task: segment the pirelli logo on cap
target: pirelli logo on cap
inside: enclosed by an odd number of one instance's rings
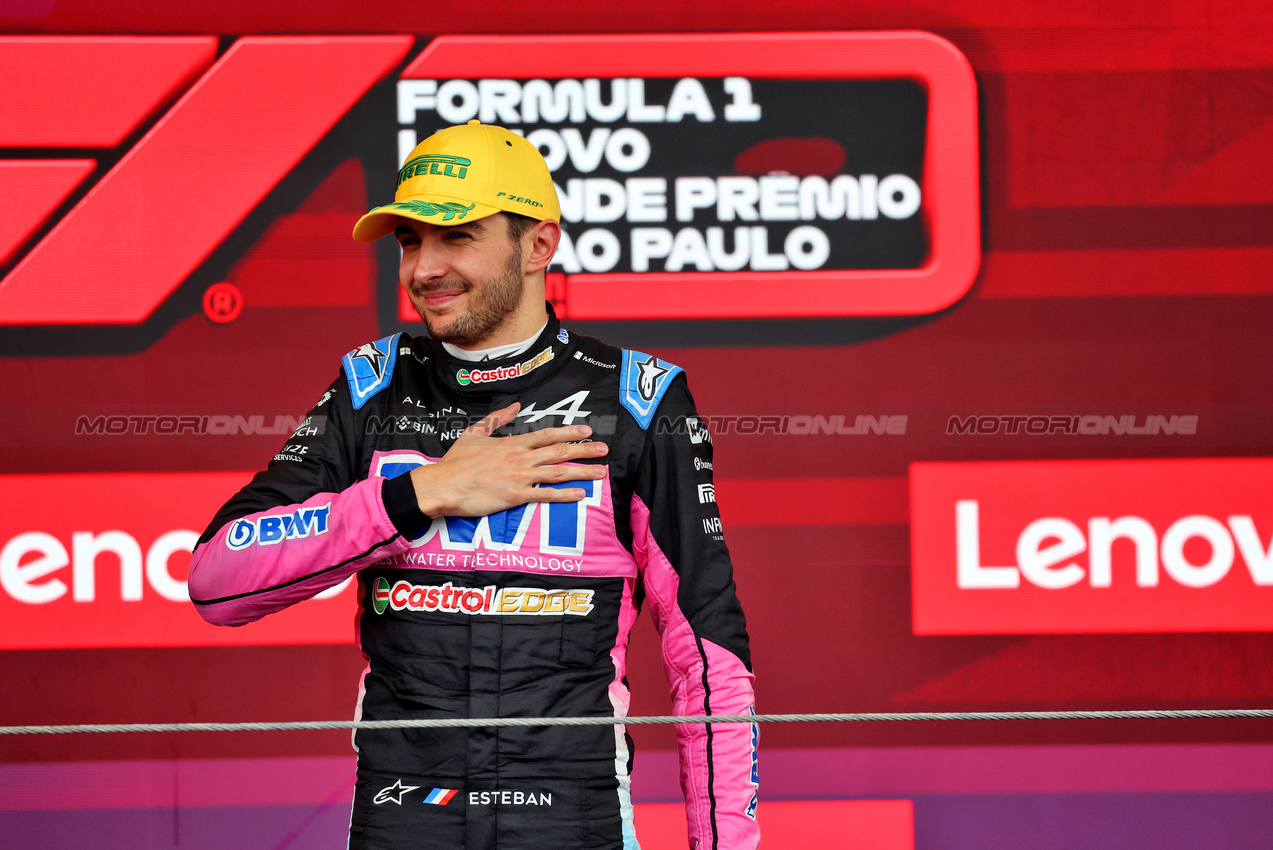
[[[431,155],[426,154],[409,159],[399,171],[396,185],[399,186],[408,179],[429,174],[453,177],[460,179],[465,179],[471,160],[461,157],[441,154]]]
[[[404,580],[391,584],[385,577],[378,577],[373,586],[372,601],[375,612],[381,615],[385,610],[465,613],[470,615],[585,616],[593,610],[593,590],[502,587],[491,585],[480,588],[455,587],[449,582],[439,586],[414,585]]]

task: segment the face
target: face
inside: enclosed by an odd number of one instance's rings
[[[518,309],[523,295],[523,269],[521,245],[510,236],[500,214],[477,221],[444,227],[401,217],[395,234],[402,249],[400,281],[434,338],[461,346],[474,347],[491,338]]]

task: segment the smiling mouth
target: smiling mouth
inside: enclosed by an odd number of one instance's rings
[[[439,307],[445,305],[455,298],[467,292],[467,288],[433,288],[417,287],[412,289],[412,293],[416,299],[423,300],[425,304],[431,307]]]

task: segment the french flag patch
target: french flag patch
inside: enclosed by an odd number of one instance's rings
[[[423,800],[424,804],[445,805],[457,794],[457,789],[434,788]]]

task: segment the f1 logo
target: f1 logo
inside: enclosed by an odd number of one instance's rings
[[[356,102],[403,59],[414,40],[409,36],[355,37],[241,37],[215,62],[216,38],[192,38],[0,38],[0,78],[30,82],[0,89],[0,145],[43,148],[115,147],[180,93],[175,103],[0,282],[0,325],[136,324],[146,320]],[[43,190],[31,196],[4,190],[5,199],[21,199],[0,215],[0,260],[14,256],[97,164],[91,160],[0,160],[0,189],[38,183]],[[94,286],[83,288],[69,256],[93,256]],[[73,290],[75,298],[49,297]]]

